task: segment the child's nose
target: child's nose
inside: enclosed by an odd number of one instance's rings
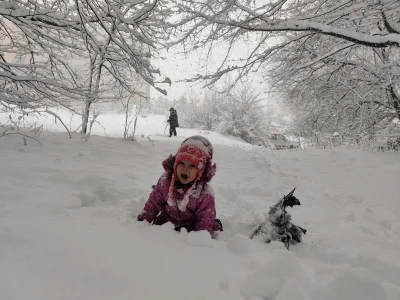
[[[190,165],[185,165],[183,166],[185,171],[187,172],[191,170],[192,168],[192,166]]]

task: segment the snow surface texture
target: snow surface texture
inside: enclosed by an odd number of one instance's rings
[[[400,300],[400,284],[400,157],[399,153],[371,153],[353,150],[317,150],[273,151],[258,147],[250,147],[232,139],[210,132],[180,129],[177,138],[167,138],[149,125],[148,131],[154,143],[143,137],[136,142],[93,136],[86,142],[79,134],[70,139],[64,133],[43,132],[40,139],[44,146],[29,138],[25,147],[21,136],[13,135],[0,137],[1,172],[0,177],[0,299],[11,300],[23,299],[36,300],[80,299],[84,300],[135,299],[202,299],[335,300]],[[225,231],[221,233],[218,240],[212,240],[206,232],[175,232],[172,225],[152,226],[135,220],[162,171],[161,161],[176,150],[184,139],[193,134],[204,134],[213,144],[217,173],[212,182],[217,202],[217,215],[223,222]],[[267,244],[247,238],[251,228],[264,219],[270,207],[293,188],[302,205],[288,210],[294,222],[308,230],[302,244],[293,245],[288,252],[282,243],[274,242]],[[156,116],[153,124],[163,125]],[[141,131],[146,133],[143,122]],[[148,116],[148,125],[153,117]]]

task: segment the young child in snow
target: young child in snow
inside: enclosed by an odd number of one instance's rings
[[[215,201],[213,192],[208,183],[216,173],[216,165],[212,163],[213,152],[213,148],[209,140],[201,136],[193,136],[188,138],[183,142],[175,155],[170,155],[162,164],[166,172],[159,179],[157,184],[151,193],[143,211],[137,218],[140,221],[146,220],[151,223],[157,225],[161,225],[171,221],[175,226],[175,230],[180,231],[183,227],[188,231],[193,231],[208,230],[213,237],[215,232],[222,231],[222,224],[216,217]]]

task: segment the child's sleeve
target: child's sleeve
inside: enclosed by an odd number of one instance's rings
[[[209,193],[207,193],[202,200],[200,205],[196,212],[196,231],[206,230],[210,232],[212,235],[213,231],[213,227],[215,222],[216,214],[215,204],[215,200],[213,195]]]
[[[142,212],[138,217],[138,220],[145,220],[149,222],[150,223],[155,220],[155,219],[160,211],[162,210],[165,205],[166,201],[165,202],[162,190],[163,192],[163,186],[165,183],[165,176],[162,176],[159,180],[156,186],[151,193],[147,202],[146,203]]]

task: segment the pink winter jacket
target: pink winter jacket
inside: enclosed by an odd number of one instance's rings
[[[151,223],[156,220],[156,224],[159,225],[169,222],[173,223],[176,227],[187,227],[197,231],[206,230],[212,234],[215,230],[220,230],[219,226],[215,222],[216,214],[214,194],[208,183],[215,174],[216,166],[208,162],[203,175],[196,184],[196,187],[189,193],[189,200],[185,211],[180,211],[177,206],[170,206],[167,202],[169,189],[173,173],[173,167],[176,156],[171,156],[162,163],[166,172],[160,178],[156,186],[150,195],[142,213],[139,218],[146,220]]]

